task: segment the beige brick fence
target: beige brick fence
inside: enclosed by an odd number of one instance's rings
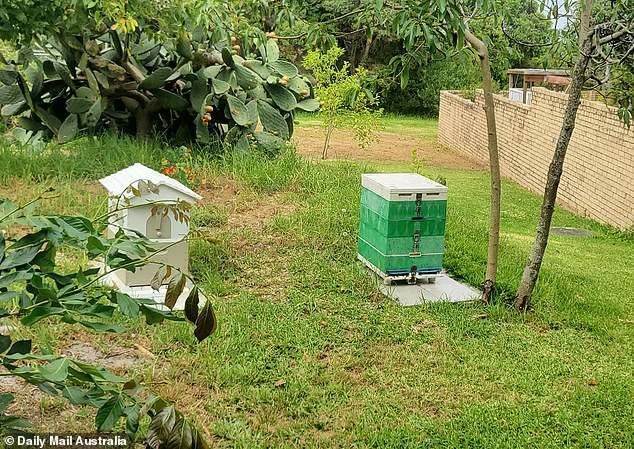
[[[623,229],[634,227],[634,126],[629,131],[618,119],[614,110],[599,102],[582,100],[577,116],[576,126],[569,146],[558,196],[559,203],[574,212]],[[542,88],[533,88],[532,105],[527,106],[499,95],[495,96],[496,117],[502,174],[535,193],[543,194],[547,172],[562,123],[567,95]],[[451,91],[442,91],[440,97],[438,136],[440,143],[488,164],[487,132],[483,106],[484,101],[482,92],[478,90],[474,103]]]

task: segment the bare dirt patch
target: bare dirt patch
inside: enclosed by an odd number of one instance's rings
[[[20,378],[11,376],[1,376],[0,393],[10,393],[14,395],[15,399],[9,410],[10,414],[28,419],[42,432],[57,432],[91,428],[94,410],[87,407],[71,406],[65,398],[51,396]],[[62,355],[84,363],[102,366],[116,373],[130,370],[134,367],[147,362],[151,355],[142,351],[123,347],[114,340],[108,353],[102,351],[91,344],[74,337],[61,351]],[[78,416],[79,411],[88,409],[82,413]]]
[[[201,204],[227,204],[231,205],[235,202],[238,190],[234,180],[225,176],[219,176],[213,180],[205,182],[200,188],[196,189],[198,194],[202,196]]]
[[[423,159],[425,164],[453,168],[478,169],[484,168],[481,164],[437,143],[409,136],[401,135],[389,132],[380,132],[376,142],[363,149],[359,148],[352,135],[352,131],[348,129],[334,130],[331,140],[331,145],[329,151],[329,159],[353,160],[392,161],[412,161],[412,150],[416,148],[418,160]],[[316,127],[298,127],[295,132],[293,139],[297,145],[299,153],[310,159],[320,159],[324,140],[323,129]]]
[[[283,193],[275,193],[262,198],[244,197],[241,190],[234,180],[228,177],[220,176],[214,180],[206,183],[197,190],[202,197],[201,205],[210,204],[227,207],[229,214],[227,226],[228,230],[242,230],[243,228],[260,229],[265,222],[277,215],[290,215],[295,209],[295,205],[284,202]]]
[[[278,194],[273,194],[264,200],[246,204],[233,212],[230,216],[228,222],[228,226],[232,229],[239,229],[247,227],[252,228],[259,228],[270,219],[278,215],[282,215],[287,216],[293,213],[296,207],[295,204],[285,204],[280,201],[282,195]]]
[[[106,354],[93,346],[84,342],[78,341],[65,349],[63,353],[67,356],[84,363],[95,365],[100,365],[110,370],[117,371],[129,368],[144,363],[143,358],[139,357],[138,352],[128,348],[114,347],[112,353]]]

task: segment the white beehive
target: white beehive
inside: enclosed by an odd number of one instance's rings
[[[156,211],[164,205],[176,205],[183,201],[193,204],[202,197],[176,180],[140,164],[140,162],[99,180],[109,193],[108,206],[110,212],[119,211],[111,216],[107,234],[111,237],[122,228],[127,233],[139,232],[156,244],[156,248],[167,247],[164,251],[152,256],[152,261],[166,263],[184,272],[188,270],[188,242],[182,239],[189,234],[189,220],[177,220],[171,211],[164,214]],[[157,264],[150,264],[133,272],[119,269],[110,276],[110,283],[134,297],[152,297],[160,301],[164,296],[164,287],[158,294],[149,287],[152,279],[158,268]],[[153,191],[142,188],[145,181],[156,187]]]

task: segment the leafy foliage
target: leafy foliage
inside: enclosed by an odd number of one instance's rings
[[[399,114],[420,114],[426,116],[438,116],[440,90],[453,90],[474,89],[481,86],[481,77],[480,72],[470,55],[462,53],[446,59],[430,61],[423,66],[418,66],[410,70],[410,77],[406,88],[402,89],[399,83],[394,80],[392,75],[393,69],[388,66],[376,70],[369,76],[373,85],[372,90],[379,93],[379,104],[387,112],[393,112]]]
[[[308,53],[304,60],[305,67],[311,70],[317,81],[314,89],[317,95],[314,103],[319,99],[321,108],[319,114],[326,132],[326,136],[322,158],[326,159],[330,135],[334,129],[347,125],[352,127],[354,131],[354,136],[360,147],[364,147],[374,139],[374,132],[378,127],[378,120],[382,113],[381,109],[376,109],[377,99],[363,84],[367,76],[367,71],[360,66],[350,75],[348,62],[344,62],[341,67],[337,67],[337,63],[344,51],[336,46],[325,52],[313,51]]]
[[[176,179],[180,182],[189,187],[194,187],[200,184],[200,180],[193,171],[193,162],[191,154],[192,152],[191,148],[185,146],[181,146],[175,149],[169,148],[161,162],[162,170],[160,172]]]
[[[111,321],[117,310],[129,318],[144,316],[148,324],[156,324],[166,320],[181,321],[185,319],[164,308],[158,308],[153,300],[133,298],[126,294],[97,286],[98,280],[116,269],[135,270],[145,265],[154,264],[152,257],[157,251],[148,240],[141,236],[129,235],[120,230],[111,238],[101,235],[106,221],[92,221],[82,216],[43,216],[34,214],[35,201],[18,207],[3,199],[0,203],[0,229],[9,229],[18,225],[30,231],[23,236],[0,233],[0,318],[10,317],[25,326],[32,326],[45,319],[57,319],[69,324],[77,324],[97,332],[123,332],[126,328]],[[62,396],[75,405],[87,405],[97,408],[95,425],[99,432],[108,432],[124,420],[130,438],[136,438],[140,421],[147,417],[150,421],[149,444],[155,449],[176,446],[186,448],[204,447],[204,440],[182,415],[142,385],[124,379],[102,368],[53,354],[36,352],[31,340],[15,340],[7,335],[0,335],[0,363],[8,375],[18,376],[50,395]],[[216,321],[210,301],[199,310],[198,291],[196,287],[188,300],[185,318],[196,325],[195,336],[201,342],[215,330]],[[90,260],[101,259],[108,261],[103,273],[98,268],[80,268],[70,272],[60,272],[55,255],[64,247],[82,251]],[[3,393],[0,397],[0,432],[10,432],[30,425],[25,420],[5,414],[14,397]],[[178,272],[168,287],[167,298],[177,297],[183,292],[185,275]],[[173,271],[172,267],[159,264],[157,275],[160,285]],[[149,182],[139,183],[134,190],[153,189]],[[166,300],[166,305],[171,309],[176,301]],[[174,214],[179,205],[169,205]],[[175,419],[163,419],[167,413]],[[187,214],[181,210],[179,216]]]
[[[276,42],[257,30],[238,36],[224,28],[225,21],[233,22],[218,6],[196,1],[180,6],[178,2],[104,2],[57,0],[46,5],[33,23],[15,30],[29,5],[21,5],[9,15],[7,24],[0,28],[0,36],[23,45],[13,60],[0,71],[0,103],[3,117],[16,117],[17,124],[29,134],[23,140],[54,136],[61,143],[71,141],[82,131],[93,132],[103,129],[116,129],[147,137],[153,130],[181,142],[196,141],[204,145],[217,139],[245,150],[266,140],[287,139],[292,134],[295,109],[314,110],[316,105],[310,101],[308,82],[291,63],[281,60]],[[257,105],[260,100],[272,106],[263,115]],[[259,120],[266,124],[262,135],[254,132]],[[276,118],[274,126],[270,118],[273,114]]]

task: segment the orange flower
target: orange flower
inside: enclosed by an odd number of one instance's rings
[[[176,167],[172,166],[170,167],[168,167],[162,170],[161,173],[162,173],[169,176],[174,174],[176,170]]]
[[[191,148],[187,148],[187,152],[190,153],[192,152]]]
[[[196,178],[195,177],[194,174],[190,174],[189,176],[189,180],[192,181]]]
[[[189,168],[185,168],[185,172],[188,173],[192,172],[191,171],[191,169]]]

